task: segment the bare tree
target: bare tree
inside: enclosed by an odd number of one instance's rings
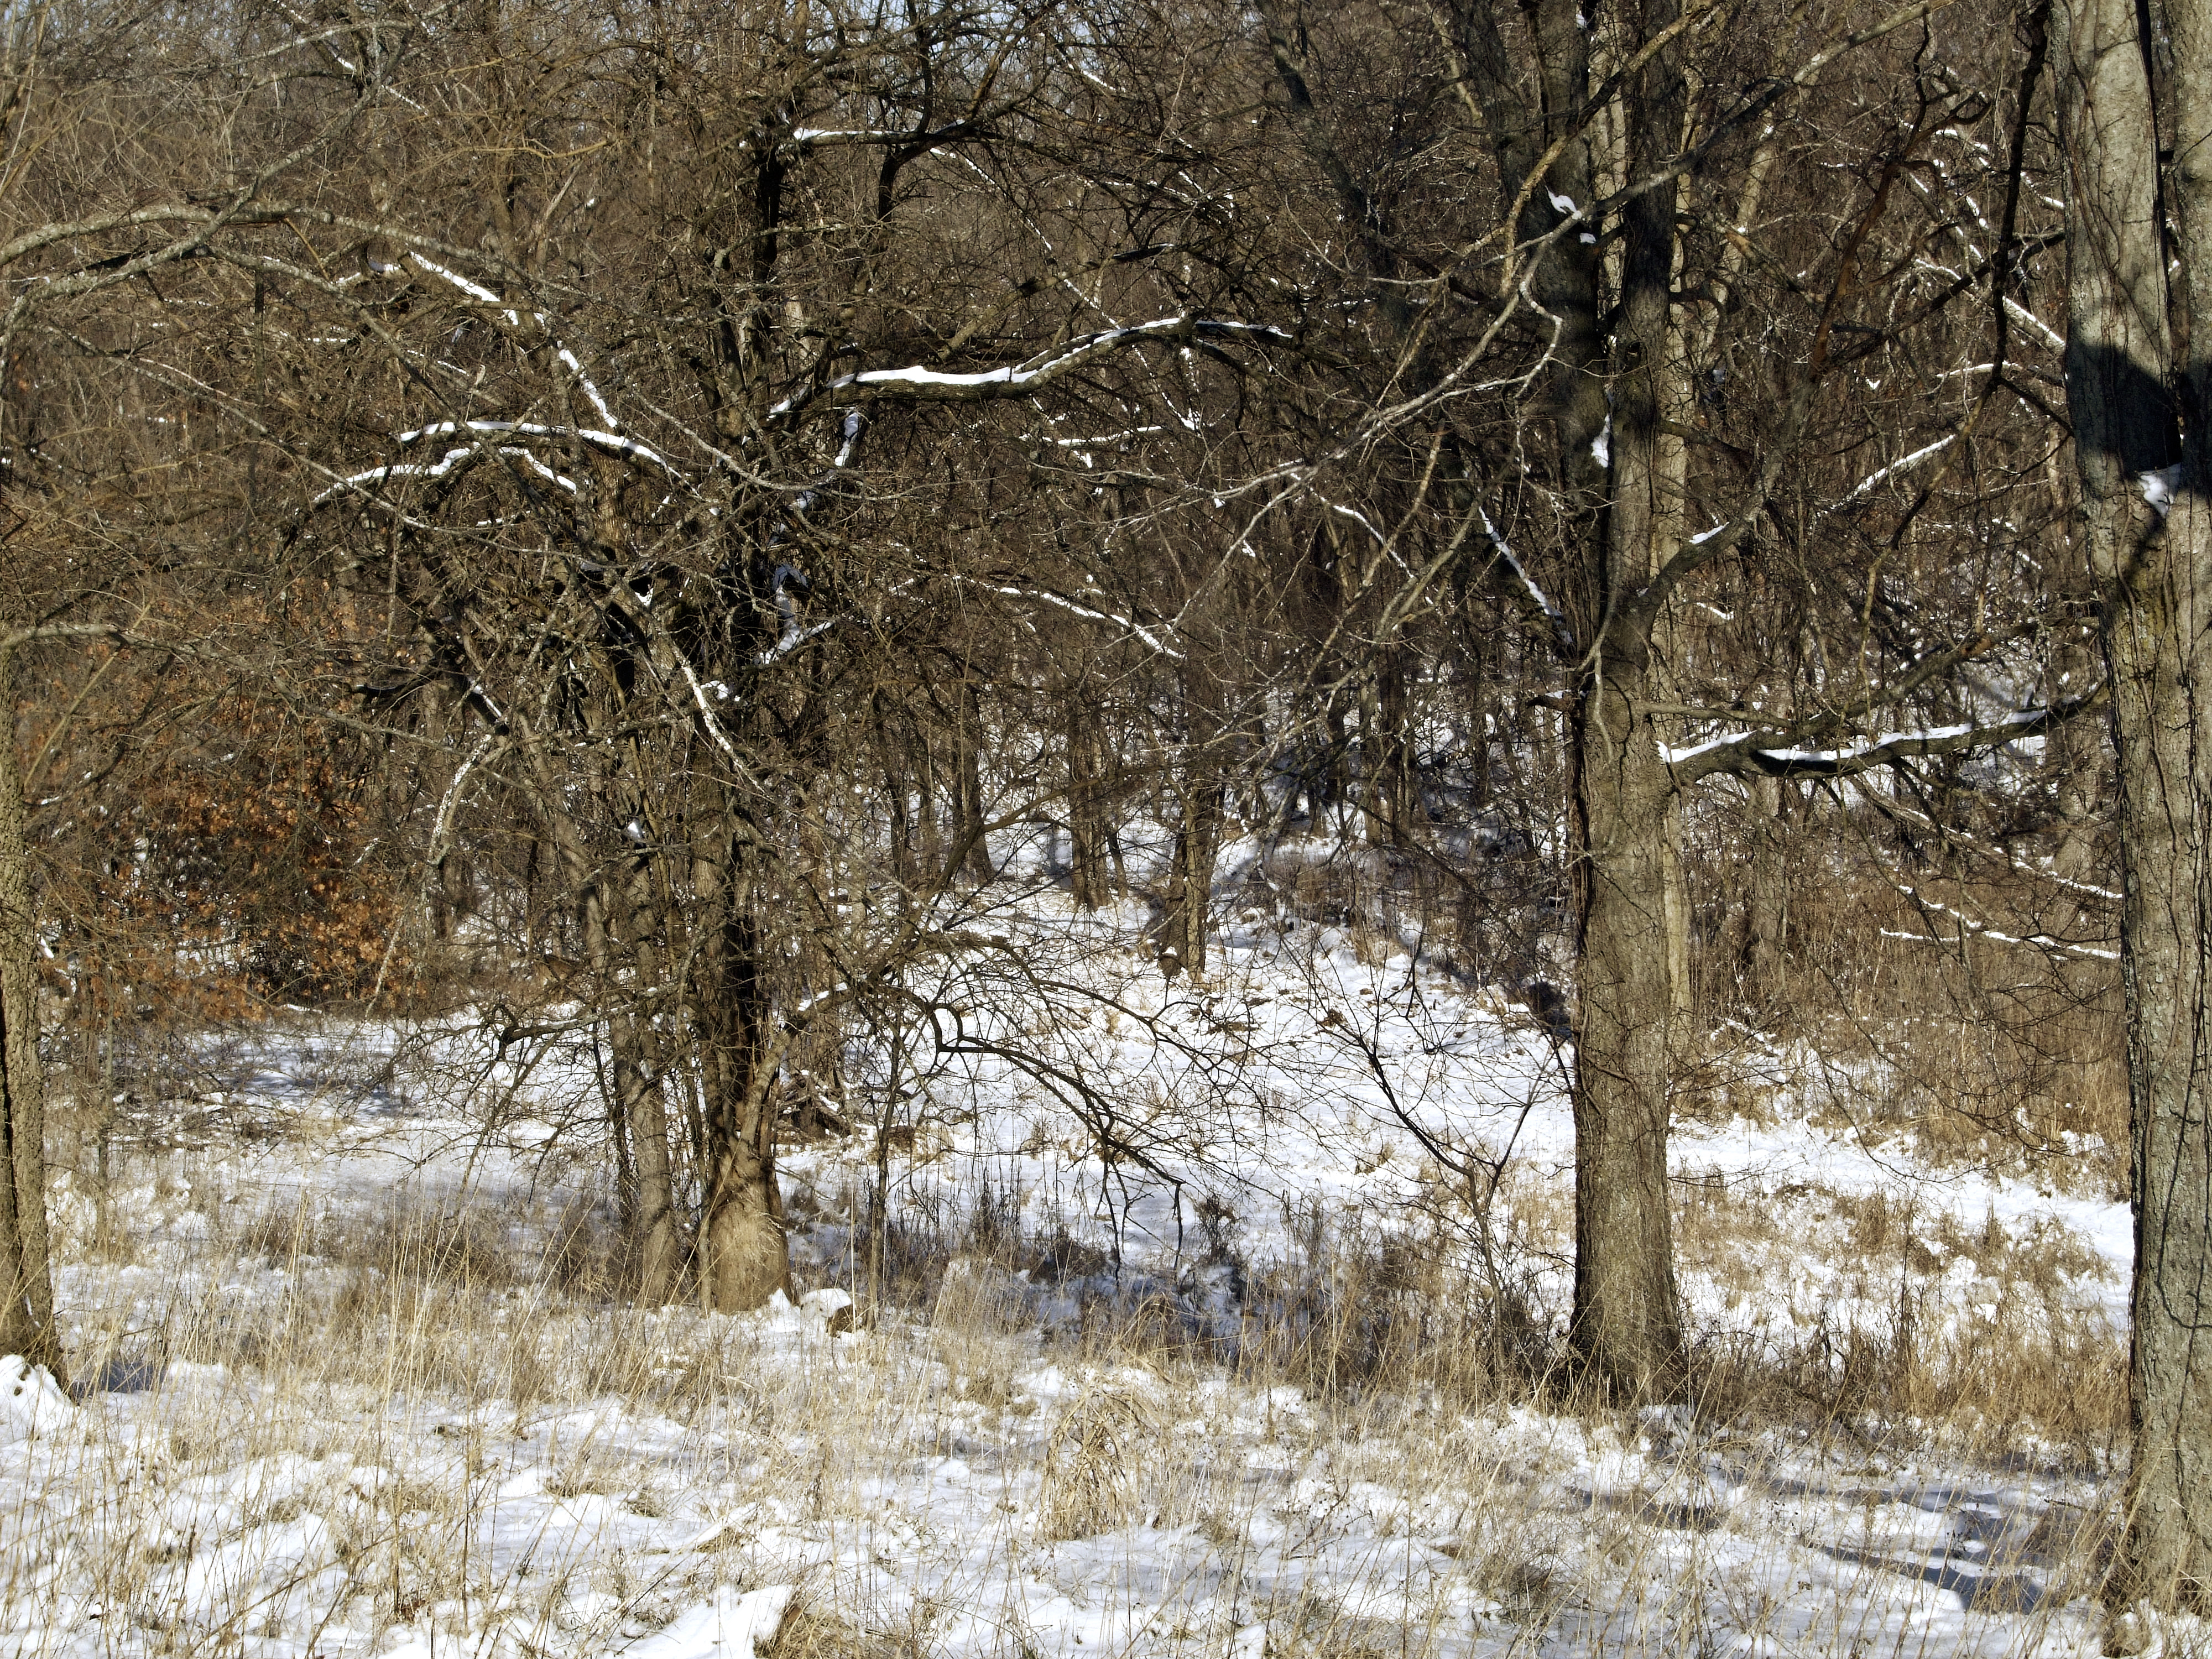
[[[17,738],[27,701],[15,690],[20,664],[95,640],[170,653],[181,636],[218,653],[228,629],[204,613],[209,522],[251,512],[251,485],[230,470],[232,437],[209,392],[204,372],[249,334],[237,290],[208,280],[210,253],[282,217],[279,198],[302,160],[340,138],[385,90],[375,73],[356,73],[343,95],[271,121],[286,75],[131,8],[32,6],[11,9],[0,23],[0,382],[7,388],[0,459],[0,521],[7,543],[5,622],[0,624],[0,688],[9,715],[0,751],[0,1130],[8,1173],[0,1200],[0,1349],[59,1366],[46,1228],[45,1069],[40,1049],[40,946],[54,931],[31,842]],[[33,735],[32,770],[48,761],[115,659],[79,651]],[[167,494],[147,489],[144,479],[166,474]],[[82,781],[58,793],[81,799]]]
[[[1957,217],[1931,182],[1985,167],[1977,188],[2017,205],[2025,138],[1997,128],[2006,20],[1948,14],[1955,68],[1935,73],[1911,53],[1934,9],[1785,20],[1755,9],[1646,4],[1600,14],[1548,1],[1516,15],[1480,3],[1410,15],[1271,3],[1259,20],[1285,140],[1276,163],[1341,227],[1341,264],[1306,276],[1353,325],[1310,340],[1316,375],[1334,393],[1321,442],[1286,447],[1277,488],[1369,525],[1389,585],[1338,623],[1371,689],[1360,716],[1363,805],[1389,841],[1405,841],[1402,629],[1432,609],[1441,568],[1478,570],[1553,654],[1547,700],[1565,715],[1571,796],[1564,860],[1574,890],[1577,1264],[1571,1340],[1589,1380],[1615,1398],[1674,1397],[1688,1381],[1671,1260],[1666,1149],[1673,1089],[1692,1039],[1680,822],[1696,785],[1723,777],[1859,776],[2027,738],[2088,706],[2087,687],[2047,704],[1996,688],[2033,684],[2050,631],[2030,604],[1995,614],[1954,544],[1930,535],[1924,507],[1947,487],[1985,504],[2014,486],[1947,485],[1961,457],[2014,477],[2050,430],[2050,412],[2010,368],[2021,273],[2052,237]],[[1924,351],[1974,388],[1929,428],[1885,428],[1866,392]],[[1814,634],[1806,674],[1777,679],[1748,597],[1791,605],[1785,630]],[[1495,190],[1479,210],[1432,206],[1427,187],[1479,156]],[[2039,536],[2047,514],[1998,533],[2007,544]],[[1778,135],[1808,120],[1821,135],[1792,149]],[[1989,132],[1978,151],[1954,141],[1967,125]]]

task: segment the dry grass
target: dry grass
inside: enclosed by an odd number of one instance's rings
[[[1034,1276],[1097,1267],[1057,1230],[1025,1238],[1004,1213],[906,1219],[896,1300],[860,1338],[786,1340],[759,1322],[629,1310],[606,1297],[599,1212],[566,1196],[476,1204],[459,1220],[431,1204],[233,1203],[218,1174],[172,1153],[161,1228],[133,1264],[89,1261],[69,1274],[75,1358],[86,1379],[131,1390],[88,1401],[82,1426],[32,1461],[12,1493],[0,1618],[87,1620],[86,1587],[99,1587],[103,1650],[115,1655],[242,1655],[279,1636],[336,1658],[411,1632],[507,1631],[526,1650],[592,1655],[643,1638],[725,1585],[799,1584],[772,1658],[975,1651],[959,1621],[1003,1587],[993,1573],[1108,1572],[1172,1544],[1180,1583],[1228,1586],[1202,1607],[1167,1601],[1131,1652],[1218,1656],[1229,1648],[1217,1602],[1280,1655],[1457,1654],[1472,1640],[1706,1653],[1798,1615],[1774,1583],[1803,1528],[1764,1506],[1807,1504],[1878,1532],[1919,1513],[1911,1462],[1942,1454],[1962,1485],[2037,1478],[2067,1501],[2017,1504],[1991,1537],[2045,1610],[2003,1639],[2026,1644],[2096,1573],[2113,1441],[2117,1346],[2069,1301],[2083,1261],[2069,1239],[1922,1216],[1887,1200],[1689,1186],[1680,1212],[1686,1278],[1713,1281],[1800,1249],[1816,1215],[1847,1284],[1893,1297],[1888,1326],[1805,1329],[1762,1343],[1708,1342],[1705,1411],[1662,1420],[1572,1416],[1546,1402],[1559,1322],[1535,1268],[1560,1241],[1561,1196],[1534,1184],[1512,1192],[1502,1237],[1522,1274],[1510,1310],[1468,1280],[1449,1234],[1391,1234],[1311,1212],[1291,1261],[1242,1265],[1243,1317],[1231,1330],[1199,1328],[1165,1297],[1103,1303],[1049,1337],[1036,1327]],[[590,1546],[500,1544],[499,1504],[526,1501],[600,1518]],[[1827,1550],[1838,1607],[1891,1583],[1890,1554],[1869,1542],[1862,1561]],[[310,1516],[328,1526],[331,1548],[288,1575],[246,1570]],[[1960,1263],[1992,1301],[1944,1324],[1928,1290]],[[184,1494],[204,1492],[216,1548],[163,1520]],[[1838,1613],[1804,1652],[1850,1653],[1869,1614]],[[862,1570],[836,1542],[872,1527],[888,1565]],[[1048,1646],[1009,1613],[996,1651]],[[1733,1499],[1717,1507],[1694,1472],[1725,1465]],[[899,1553],[950,1564],[941,1579],[917,1578]],[[968,1487],[945,1487],[946,1459],[969,1468]]]
[[[1749,981],[1737,933],[1747,876],[1747,840],[1724,812],[1706,826],[1687,866],[1692,891],[1701,896],[1694,961],[1699,1006],[1709,1013],[1677,1109],[1685,1116],[1764,1115],[1782,1098],[1875,1140],[1905,1142],[1923,1163],[2002,1170],[2061,1190],[2125,1198],[2128,1122],[2115,906],[2094,884],[2058,881],[2022,842],[2008,863],[1989,841],[1926,836],[1905,852],[1879,813],[1825,807],[1790,824],[1782,857],[1787,918],[1778,980],[1764,986]]]

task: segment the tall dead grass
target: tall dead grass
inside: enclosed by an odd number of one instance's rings
[[[1816,1329],[1762,1344],[1709,1340],[1698,1409],[1657,1423],[1566,1413],[1553,1401],[1560,1319],[1533,1274],[1511,1318],[1487,1304],[1443,1233],[1392,1232],[1315,1211],[1299,1218],[1289,1260],[1200,1264],[1242,1286],[1233,1318],[1200,1318],[1192,1279],[1115,1297],[1104,1261],[1057,1229],[1024,1236],[1006,1210],[907,1222],[897,1291],[847,1359],[795,1361],[746,1322],[624,1308],[605,1293],[603,1213],[564,1197],[482,1203],[459,1219],[425,1201],[366,1211],[323,1197],[251,1215],[188,1167],[175,1173],[210,1218],[161,1270],[103,1263],[68,1276],[78,1369],[95,1386],[138,1390],[126,1433],[88,1439],[76,1486],[40,1498],[74,1517],[118,1622],[166,1655],[234,1653],[251,1638],[313,1638],[317,1624],[469,1631],[488,1607],[507,1608],[545,1651],[598,1651],[647,1633],[745,1569],[742,1528],[675,1558],[604,1551],[542,1569],[485,1555],[484,1506],[525,1447],[548,1492],[640,1516],[681,1515],[702,1491],[723,1516],[755,1507],[832,1527],[877,1512],[884,1480],[933,1456],[992,1457],[1016,1474],[1017,1510],[985,1517],[1027,1548],[1183,1528],[1225,1574],[1246,1571],[1262,1528],[1311,1527],[1382,1491],[1436,1534],[1505,1622],[1574,1645],[1600,1645],[1632,1613],[1619,1592],[1717,1528],[1764,1550],[1755,1516],[1708,1511],[1663,1484],[1664,1461],[1688,1445],[1749,1470],[1795,1458],[1849,1469],[1933,1448],[1999,1469],[2057,1461],[2110,1471],[2116,1346],[2067,1310],[2072,1248],[2057,1235],[2017,1237],[1875,1202],[1799,1194],[1783,1202],[1827,1204],[1835,1241],[1872,1288],[1966,1262],[2001,1293],[1988,1310],[1939,1328],[1924,1296],[1886,1328]],[[239,1486],[242,1536],[279,1526],[307,1501],[272,1474],[301,1456],[325,1464],[350,1498],[313,1499],[337,1531],[338,1568],[254,1602],[175,1603],[177,1540],[152,1521],[161,1492],[199,1479]],[[1421,1602],[1382,1620],[1369,1609],[1382,1588],[1350,1574],[1255,1590],[1250,1615],[1276,1654],[1420,1653],[1458,1641]],[[941,1613],[919,1605],[906,1625],[873,1624],[825,1578],[804,1583],[773,1656],[932,1654]],[[1768,1195],[1692,1188],[1680,1212],[1686,1270],[1697,1273],[1775,1235]],[[2051,1511],[2005,1544],[2051,1593],[2092,1582],[2103,1511]],[[1643,1447],[1659,1485],[1577,1500],[1566,1447]],[[603,1430],[545,1428],[607,1401],[683,1431],[681,1449],[649,1458]],[[1718,1650],[1710,1605],[1681,1590],[1656,1651]],[[1041,1327],[1036,1294],[1096,1281],[1074,1320]],[[1159,1653],[1218,1656],[1224,1633],[1196,1627],[1158,1638]],[[46,1594],[21,1576],[0,1582],[0,1614]],[[1542,1206],[1522,1194],[1528,1246],[1547,1239]],[[1059,1395],[1030,1392],[1042,1365],[1072,1381]],[[605,1598],[585,1625],[573,1613],[581,1591]],[[1750,1588],[1732,1627],[1756,1627]]]
[[[2039,839],[1992,840],[1965,829],[1939,834],[1905,803],[1802,803],[1773,853],[1784,921],[1772,980],[1752,977],[1742,933],[1754,835],[1728,810],[1711,812],[1686,856],[1691,891],[1698,895],[1692,957],[1701,1018],[1677,1109],[1684,1115],[1768,1115],[1781,1101],[1874,1139],[1907,1144],[1924,1163],[2004,1170],[2061,1190],[2125,1198],[2129,1131],[2114,895],[2098,883],[2095,848],[2070,843],[2064,858],[2039,856]]]

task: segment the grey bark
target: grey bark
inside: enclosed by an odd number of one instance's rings
[[[2212,434],[2205,429],[2208,319],[2191,316],[2195,295],[2168,293],[2160,210],[2157,125],[2138,10],[2125,0],[2073,0],[2054,7],[2055,62],[2069,179],[2069,335],[2066,371],[2091,568],[2101,592],[2118,766],[2123,866],[2122,950],[2128,1036],[2136,1247],[2130,1376],[2133,1455],[2122,1539],[2104,1590],[2109,1606],[2203,1607],[2212,1582],[2212,1345],[2206,1334],[2208,1276],[2212,1276],[2212,708],[2197,692],[2212,681]],[[2179,162],[2170,181],[2183,266],[2212,251],[2212,20],[2199,0],[2171,7]],[[2138,477],[2176,459],[2172,340],[2178,325],[2196,345],[2180,376],[2188,444],[2172,517],[2161,526],[2145,504]]]
[[[55,1320],[50,1245],[46,1206],[45,1079],[38,1046],[38,1005],[33,897],[23,793],[11,729],[0,732],[0,1151],[6,1163],[0,1175],[0,1353],[18,1355],[64,1377],[63,1355]],[[12,678],[15,643],[0,644],[0,690],[6,690]]]

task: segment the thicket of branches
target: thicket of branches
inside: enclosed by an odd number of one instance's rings
[[[15,735],[0,795],[0,902],[12,927],[6,1036],[19,1167],[5,1231],[30,1238],[39,1060],[106,1089],[168,1030],[287,1004],[478,1015],[503,1040],[595,1036],[636,1293],[750,1307],[786,1280],[775,1151],[794,1112],[884,1133],[914,1045],[991,1046],[1083,985],[1002,925],[1024,881],[1137,923],[1170,981],[1202,984],[1226,907],[1331,917],[1520,999],[1576,1045],[1579,1249],[1573,1342],[1589,1378],[1622,1399],[1678,1392],[1687,1362],[1672,1289],[1664,1132],[1747,1040],[1875,1065],[1900,1112],[2042,1139],[2085,1103],[2122,1121],[2112,765],[2065,388],[2066,202],[2046,12],[2006,3],[1372,3],[673,4],[597,0],[155,8],[95,0],[0,9],[0,573]],[[9,1345],[52,1351],[42,1293],[20,1297]]]

